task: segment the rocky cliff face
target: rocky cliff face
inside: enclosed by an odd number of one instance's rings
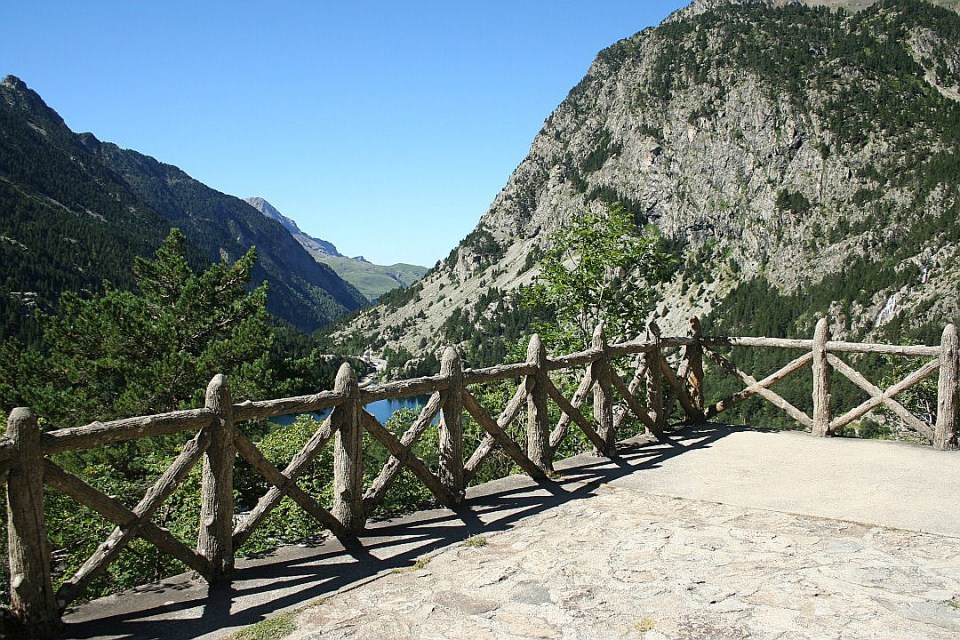
[[[683,265],[663,291],[654,315],[666,332],[683,332],[690,314],[713,315],[715,327],[747,332],[810,333],[817,314],[830,313],[838,335],[910,334],[958,316],[958,192],[955,179],[960,169],[960,17],[954,12],[917,0],[875,2],[858,14],[801,3],[706,0],[674,14],[659,27],[643,31],[601,52],[585,77],[546,121],[525,158],[474,230],[405,303],[364,312],[347,330],[376,346],[428,348],[444,343],[443,321],[492,289],[506,293],[535,276],[531,257],[574,212],[619,201],[657,227],[682,256]]]

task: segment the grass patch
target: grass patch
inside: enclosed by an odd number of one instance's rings
[[[467,547],[480,548],[486,546],[488,543],[487,539],[483,536],[477,535],[473,535],[466,539],[464,543]]]
[[[261,621],[239,631],[230,637],[230,640],[280,640],[295,631],[296,627],[293,621],[296,612],[288,612]]]
[[[657,623],[652,619],[644,617],[639,621],[634,623],[634,628],[641,633],[645,633],[654,629]]]

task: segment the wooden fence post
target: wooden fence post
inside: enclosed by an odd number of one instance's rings
[[[211,439],[203,457],[201,499],[201,522],[198,537],[197,552],[209,561],[212,573],[206,577],[210,584],[230,579],[234,565],[233,533],[234,501],[234,486],[233,480],[236,449],[234,442],[234,425],[232,409],[232,396],[225,378],[222,374],[218,374],[211,381],[206,389],[205,408],[213,412],[215,417],[210,428]]]
[[[616,433],[613,416],[612,383],[611,378],[612,374],[611,365],[607,353],[607,343],[602,323],[597,325],[592,338],[592,348],[601,350],[601,355],[591,364],[591,375],[595,382],[593,391],[594,411],[594,417],[598,425],[597,433],[604,442],[607,450],[596,453],[610,457],[616,457]]]
[[[813,342],[812,359],[813,383],[813,416],[811,434],[822,437],[830,435],[829,431],[831,419],[830,402],[830,379],[831,367],[827,359],[826,344],[830,337],[829,323],[826,318],[822,318],[817,322]]]
[[[663,374],[660,365],[661,356],[659,342],[659,328],[652,322],[648,332],[648,338],[652,335],[655,343],[654,348],[644,354],[646,373],[647,404],[649,411],[649,416],[656,426],[658,430],[662,430],[666,424],[667,420],[664,409],[663,386],[662,378]]]
[[[442,356],[440,373],[447,378],[449,385],[448,389],[440,392],[441,408],[441,419],[439,429],[439,475],[442,483],[456,503],[461,503],[465,495],[464,476],[462,415],[463,409],[463,374],[460,356],[453,347],[447,347]]]
[[[548,474],[553,471],[551,449],[549,444],[550,430],[548,410],[547,372],[547,359],[545,347],[539,335],[534,333],[529,343],[527,353],[527,363],[536,367],[536,373],[526,378],[528,416],[527,427],[527,455],[536,466]]]
[[[687,387],[692,403],[702,414],[704,409],[704,381],[702,336],[700,319],[696,317],[691,317],[689,335],[693,341],[685,350],[685,356],[688,364],[687,375]]]
[[[956,325],[948,324],[944,329],[941,342],[939,379],[938,384],[938,396],[937,419],[933,444],[936,449],[956,449],[958,444],[956,431],[958,414],[958,371],[960,367],[960,349],[958,349],[958,335]]]
[[[51,580],[51,552],[45,524],[43,498],[43,454],[40,444],[40,433],[37,417],[29,408],[15,408],[9,415],[6,435],[12,441],[13,455],[7,481],[8,546],[10,578],[10,610],[26,637],[54,638],[61,629],[60,615]]]
[[[336,434],[334,448],[334,501],[331,513],[341,522],[347,532],[353,535],[359,534],[363,530],[365,523],[365,516],[362,499],[363,461],[362,431],[360,420],[359,388],[356,376],[349,364],[345,362],[338,371],[335,382],[334,391],[345,396],[342,402],[334,408],[331,418]]]

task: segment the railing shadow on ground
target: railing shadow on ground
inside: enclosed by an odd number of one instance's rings
[[[526,361],[466,370],[453,346],[444,350],[439,374],[361,388],[349,364],[341,367],[332,390],[296,397],[233,403],[228,380],[217,374],[207,387],[204,407],[42,431],[39,417],[26,407],[14,408],[8,419],[6,438],[0,437],[0,481],[7,482],[10,585],[9,628],[23,628],[27,637],[52,638],[59,635],[63,611],[101,577],[136,536],[183,563],[216,588],[167,582],[164,590],[142,588],[107,615],[122,626],[136,622],[146,635],[111,634],[107,637],[196,637],[195,620],[216,619],[216,629],[249,622],[319,594],[330,593],[387,569],[408,566],[414,558],[478,532],[503,530],[523,517],[590,493],[594,486],[716,441],[727,428],[714,425],[668,437],[663,429],[673,415],[699,425],[755,396],[767,401],[816,436],[832,436],[877,407],[890,410],[937,449],[956,448],[960,359],[956,326],[945,326],[940,346],[904,346],[831,341],[827,319],[819,320],[813,340],[739,337],[704,337],[694,317],[687,337],[662,337],[652,323],[646,337],[611,345],[598,325],[588,350],[550,358],[538,335],[531,336]],[[194,433],[134,507],[122,502],[57,464],[55,455],[155,436]],[[117,525],[77,572],[54,590],[42,494],[46,484]],[[313,562],[286,549],[258,563],[243,563],[234,571],[235,553],[284,497],[290,498],[337,539],[320,546],[320,553],[337,550],[330,558]],[[281,470],[237,424],[330,409],[331,413]],[[202,468],[199,529],[194,548],[151,519],[194,468]],[[425,512],[364,528],[403,469],[412,473],[448,511]],[[837,354],[875,354],[925,358],[926,364],[884,391]],[[430,393],[430,399],[403,435],[393,433],[363,409],[373,401]],[[761,379],[739,368],[728,352],[739,347],[799,350],[802,355]],[[494,450],[530,477],[472,491],[470,505],[461,505],[465,489]],[[332,506],[329,510],[297,482],[327,444],[333,446]],[[938,373],[936,424],[914,415],[893,397]],[[253,509],[240,514],[235,503],[234,465],[242,457],[267,488]],[[554,478],[554,456],[574,428],[603,456],[566,464],[567,477]],[[869,397],[839,417],[831,415],[831,372],[842,374]],[[793,404],[770,388],[809,368],[812,376],[812,413]],[[740,392],[706,403],[704,357],[744,385]],[[614,451],[621,426],[629,416],[660,442]],[[363,486],[365,441],[390,455],[370,487]],[[412,449],[419,437],[437,424],[436,464],[433,468]],[[465,450],[465,416],[484,434],[471,453]],[[181,617],[159,633],[149,615],[156,609]],[[288,563],[294,574],[285,580],[264,568]],[[515,391],[498,416],[491,404]],[[491,397],[482,396],[485,385],[496,385]],[[391,526],[403,526],[403,535],[392,534]],[[180,594],[176,600],[161,600],[168,593]]]
[[[80,639],[104,638],[186,640],[256,623],[272,615],[359,585],[389,571],[411,568],[417,560],[475,536],[509,530],[530,517],[572,501],[590,498],[600,486],[629,474],[659,466],[684,453],[708,447],[731,433],[754,428],[711,423],[683,427],[669,433],[666,441],[643,437],[621,443],[613,460],[584,453],[557,463],[557,475],[552,481],[538,482],[520,474],[471,488],[466,501],[458,510],[432,509],[370,523],[357,548],[345,549],[333,536],[311,546],[282,548],[271,554],[239,563],[231,584],[209,585],[188,574],[83,606],[66,617],[65,637]]]

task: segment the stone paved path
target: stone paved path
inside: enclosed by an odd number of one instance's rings
[[[762,432],[709,425],[674,435],[673,442],[625,446],[617,462],[586,456],[562,462],[559,482],[541,486],[519,475],[470,489],[468,507],[459,512],[437,509],[369,525],[361,554],[347,555],[334,539],[306,547],[286,547],[265,558],[241,561],[231,589],[211,588],[187,575],[85,605],[67,617],[69,638],[113,639],[216,640],[278,612],[300,610],[292,639],[323,638],[492,638],[793,639],[919,639],[960,638],[960,454],[891,443],[814,438],[803,434]]]
[[[526,520],[521,527],[484,536],[485,546],[460,545],[433,555],[423,567],[399,571],[310,607],[298,617],[299,630],[290,639],[338,638],[501,639],[524,638],[573,639],[633,638],[656,639],[750,639],[824,638],[957,639],[960,635],[960,542],[948,537],[647,494],[625,488],[603,487],[590,500],[567,503]]]

